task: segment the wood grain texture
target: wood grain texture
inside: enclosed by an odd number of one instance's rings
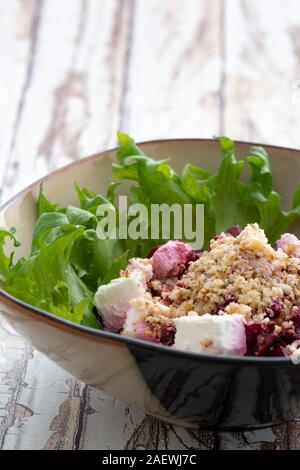
[[[27,386],[25,380],[27,364],[33,353],[31,346],[18,336],[1,320],[0,327],[0,342],[1,346],[0,355],[0,401],[1,405],[0,424],[0,449],[3,448],[6,441],[8,439],[13,428],[18,428],[27,417],[32,416],[32,410],[22,403],[20,396],[22,389]]]
[[[22,3],[16,1],[8,2],[1,2],[0,7],[0,50],[1,72],[0,101],[1,109],[6,111],[1,113],[0,127],[1,137],[0,141],[1,161],[0,169],[1,193],[3,189],[4,178],[12,164],[11,156],[14,146],[16,130],[18,127],[24,99],[24,94],[28,80],[28,69],[30,68],[34,25],[36,21],[34,0],[30,0]]]
[[[138,139],[184,136],[188,137],[211,136],[220,128],[220,97],[222,60],[221,55],[221,32],[220,28],[222,11],[220,0],[190,0],[186,2],[179,0],[165,0],[161,2],[154,0],[141,1],[137,0],[132,29],[132,42],[128,57],[128,70],[126,79],[122,118],[122,129],[131,132]]]
[[[278,0],[262,2],[258,0],[227,0],[224,15],[224,77],[225,81],[224,106],[224,112],[225,132],[232,137],[245,140],[253,140],[280,145],[300,147],[299,127],[300,123],[300,27],[299,19],[300,7],[298,0]]]
[[[259,140],[285,145],[299,145],[300,104],[299,21],[300,6],[298,0],[274,0],[270,2],[238,0],[22,0],[0,1],[0,61],[1,65],[0,108],[0,179],[2,201],[33,180],[68,162],[112,145],[117,127],[130,132],[138,139],[180,136],[210,136],[224,131],[234,138]],[[295,449],[300,447],[300,421],[263,430],[243,433],[221,433],[197,432],[167,425],[89,387],[69,375],[36,351],[2,322],[0,326],[0,449],[240,449]]]
[[[6,159],[7,163],[2,186],[3,199],[38,177],[75,159],[111,145],[114,140],[115,130],[119,124],[122,85],[130,25],[132,1],[99,0],[35,0],[31,5],[32,14],[27,41],[27,55],[22,56],[24,73],[18,90],[12,90],[19,94],[14,111],[12,134]],[[1,63],[6,69],[6,56],[0,56]]]

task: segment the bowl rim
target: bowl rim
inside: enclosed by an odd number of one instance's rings
[[[41,320],[60,325],[75,332],[96,338],[100,338],[108,340],[112,342],[139,348],[178,357],[209,362],[230,364],[263,366],[264,365],[294,365],[289,357],[248,356],[203,354],[177,349],[148,341],[121,335],[101,329],[97,329],[72,322],[29,304],[7,293],[0,285],[0,300],[8,302],[32,314]],[[103,158],[108,154],[113,154],[118,150],[118,146],[106,150],[83,157],[49,173],[36,180],[18,192],[4,203],[0,207],[0,214],[4,211],[20,196],[27,193],[42,183],[72,168],[91,161]],[[197,142],[202,143],[214,143],[218,146],[218,140],[209,138],[167,138],[165,139],[156,139],[137,142],[137,145],[169,143]],[[275,149],[282,151],[294,152],[300,155],[300,149],[275,145],[246,141],[234,140],[234,144],[249,146],[260,146],[264,147],[268,150]]]

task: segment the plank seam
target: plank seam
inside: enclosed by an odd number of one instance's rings
[[[74,437],[74,441],[73,450],[79,450],[81,445],[81,437],[82,439],[84,429],[85,413],[88,402],[89,397],[88,396],[89,388],[88,384],[84,385],[81,397],[80,403],[80,407],[78,418],[78,423],[75,436]]]
[[[33,356],[33,351],[30,345],[26,345],[24,357],[21,361],[21,366],[16,365],[15,377],[16,383],[14,387],[13,386],[11,392],[11,397],[5,407],[6,412],[3,419],[0,423],[0,429],[2,435],[0,443],[0,450],[4,450],[5,439],[8,431],[11,427],[15,425],[16,420],[17,416],[16,408],[19,402],[19,398],[21,393],[21,390],[25,383],[24,381],[26,376],[27,366],[29,361]],[[7,420],[7,423],[4,422]]]

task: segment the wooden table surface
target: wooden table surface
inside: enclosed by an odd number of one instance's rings
[[[224,133],[238,139],[300,147],[300,1],[294,0],[0,0],[0,182],[2,202],[29,183],[62,165],[115,144],[115,133],[118,128],[130,132],[137,140],[170,137],[210,137],[214,134]],[[253,448],[290,449],[300,448],[300,422],[294,422],[255,432],[227,433],[194,432],[164,424],[87,386],[68,374],[37,352],[2,321],[0,331],[0,449],[122,449]]]

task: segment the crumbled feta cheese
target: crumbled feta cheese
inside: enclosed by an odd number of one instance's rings
[[[153,271],[152,264],[151,260],[147,258],[143,259],[139,258],[131,258],[124,274],[126,277],[127,273],[140,272],[142,273],[144,277],[146,282],[150,281],[153,276]]]
[[[130,308],[127,313],[126,319],[122,333],[124,335],[157,342],[164,327],[171,324],[169,317],[170,313],[169,307],[164,305],[159,302],[154,302],[149,298],[136,298],[131,300],[130,304]]]
[[[280,249],[290,256],[300,257],[300,241],[295,235],[288,233],[284,233],[281,237],[276,243],[277,248]]]
[[[238,314],[226,315],[215,315],[205,314],[201,316],[190,315],[181,317],[174,320],[176,328],[175,340],[174,347],[194,352],[211,354],[232,355],[244,355],[246,352],[246,337],[243,316]]]
[[[146,296],[146,291],[144,285],[144,280],[142,274],[134,271],[129,277],[123,277],[112,280],[109,284],[105,285],[99,287],[95,295],[95,304],[98,311],[102,318],[103,323],[106,329],[116,332],[120,331],[122,328],[126,318],[127,312],[130,307],[130,301],[135,298]]]

